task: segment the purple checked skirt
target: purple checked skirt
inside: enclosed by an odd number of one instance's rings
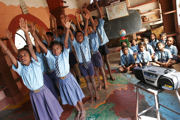
[[[58,99],[59,92],[58,91],[55,85],[54,84],[52,79],[45,73],[43,75],[44,79],[44,83],[47,88],[49,88],[49,89],[56,98]]]
[[[59,84],[57,79],[55,71],[54,71],[50,73],[47,73],[48,77],[51,79],[53,86],[53,88],[56,90],[52,92],[56,92],[52,94],[57,94],[59,97],[59,93],[58,84]]]
[[[62,102],[63,105],[67,104],[71,105],[76,106],[78,101],[83,101],[81,100],[85,97],[83,92],[76,80],[74,76],[70,73],[65,77],[67,78],[63,79],[59,79],[59,85],[60,95]]]
[[[39,92],[36,93],[32,91],[30,91],[30,98],[32,105],[34,113],[35,119],[36,120],[59,120],[62,112],[63,112],[63,110],[56,98],[54,96],[46,86],[42,86],[44,87],[41,87]]]

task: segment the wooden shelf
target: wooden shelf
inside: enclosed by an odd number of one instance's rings
[[[175,10],[171,10],[173,11],[164,12],[163,15],[167,15],[170,14],[178,12]]]
[[[140,13],[140,15],[151,14],[155,13],[156,11],[160,11],[160,9],[158,8],[156,9],[155,9],[145,12]]]
[[[150,1],[136,5],[128,7],[129,8],[134,8],[145,5],[150,3],[157,2],[157,0],[152,0]]]
[[[168,37],[176,36],[176,33],[171,33],[173,34],[167,34],[167,38]]]
[[[143,24],[155,22],[160,21],[162,19],[158,19],[154,20],[145,22],[142,22]]]

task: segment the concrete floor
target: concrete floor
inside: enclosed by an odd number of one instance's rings
[[[98,101],[94,104],[93,105],[88,102],[88,97],[83,100],[85,104],[84,106],[85,106],[87,113],[86,120],[135,120],[136,100],[136,93],[135,89],[134,84],[136,84],[138,81],[133,74],[123,73],[118,73],[117,69],[119,61],[119,53],[113,53],[109,56],[110,60],[112,69],[114,77],[116,77],[116,81],[112,81],[108,80],[108,88],[107,90],[101,89],[103,90],[99,91],[100,96],[100,100]],[[31,105],[29,100],[27,99],[23,104],[18,106],[19,107],[12,108],[14,107],[9,107],[3,111],[0,112],[0,120],[34,120]],[[177,99],[173,91],[165,91],[159,94],[159,99],[160,103],[168,106],[174,109],[175,110],[180,112],[180,104]],[[140,102],[139,109],[140,111],[152,105],[154,105],[154,101],[153,96],[141,90],[140,91]],[[180,119],[180,115],[178,115],[167,110],[161,107],[160,106],[160,110],[161,118],[163,120],[178,120]],[[61,120],[73,120],[76,112],[75,111],[73,107],[67,105],[62,107],[65,109],[61,117]],[[84,92],[86,96],[88,96],[88,94],[85,82],[82,78],[82,87]],[[156,111],[152,110],[145,114],[146,116],[155,117],[155,112]],[[178,70],[180,70],[179,64],[174,67]],[[146,120],[148,120],[147,117]],[[152,120],[152,118],[149,119]]]

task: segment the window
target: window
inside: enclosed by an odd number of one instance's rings
[[[21,49],[22,48],[26,45],[27,45],[26,40],[26,38],[23,30],[20,29],[16,32],[15,37],[15,45],[17,49]],[[30,32],[29,31],[30,38],[33,45],[35,45],[34,39]]]

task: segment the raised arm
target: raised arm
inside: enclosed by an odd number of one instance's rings
[[[37,57],[33,49],[33,46],[30,38],[28,33],[29,29],[27,25],[27,20],[25,20],[22,18],[20,18],[19,24],[20,28],[24,31],[26,39],[30,53],[33,58],[37,61],[38,61]]]
[[[77,13],[79,12],[76,12],[76,17],[77,27],[79,31],[82,31],[82,29],[79,22],[78,18],[78,14]]]
[[[12,37],[12,33],[8,30],[7,31],[7,37],[9,41],[12,48],[16,55],[18,54],[18,51],[13,41]]]
[[[15,58],[7,47],[0,38],[0,47],[3,49],[4,53],[8,55],[12,63],[17,67],[18,67],[17,59]]]
[[[35,40],[35,44],[36,42],[41,49],[42,47],[43,52],[47,54],[47,50],[48,51],[46,47],[41,41],[37,35],[37,33],[35,29],[35,26],[32,26],[32,32],[31,32]]]
[[[68,45],[68,40],[70,31],[70,27],[71,23],[69,20],[66,20],[64,24],[66,29],[66,33],[64,43],[65,48],[66,48],[70,47]]]
[[[103,16],[103,13],[98,4],[98,1],[96,0],[94,0],[96,6],[99,13],[99,16],[102,20]]]
[[[89,14],[89,18],[92,25],[94,31],[96,31],[96,27],[94,23],[94,21],[89,10],[86,8],[82,9],[84,10],[86,14]]]
[[[88,13],[84,13],[86,14],[83,14],[84,19],[85,17],[85,22],[84,35],[87,36],[88,36],[87,29],[88,29],[88,25],[89,17],[90,17]]]

